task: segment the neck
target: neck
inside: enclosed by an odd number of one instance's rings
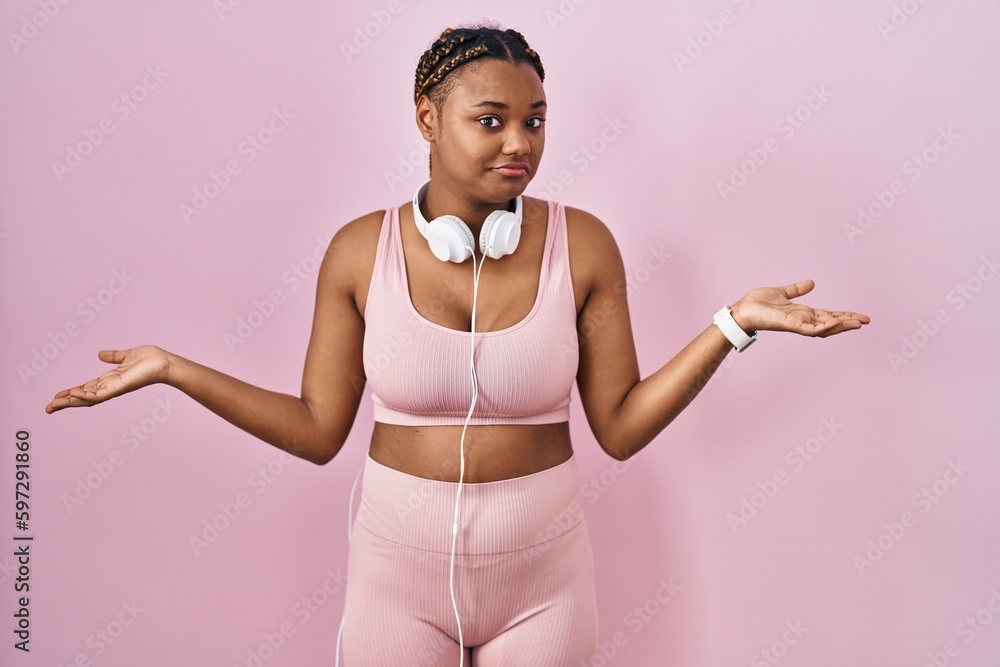
[[[421,212],[425,220],[429,221],[441,216],[450,214],[456,216],[466,223],[478,243],[478,237],[486,218],[493,212],[497,210],[507,210],[513,212],[515,208],[515,202],[513,198],[498,203],[475,201],[459,198],[454,196],[444,188],[435,189],[432,182],[424,196],[419,202]]]

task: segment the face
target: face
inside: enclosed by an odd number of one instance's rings
[[[426,96],[421,96],[417,106],[418,124],[426,136],[432,136],[433,178],[444,180],[449,189],[459,189],[485,201],[499,202],[522,193],[537,171],[544,147],[544,121],[547,109],[541,81],[535,69],[528,63],[512,63],[489,59],[471,63],[450,76],[459,76],[457,84],[446,97],[440,117]],[[524,172],[499,170],[502,165],[521,162],[527,166]]]

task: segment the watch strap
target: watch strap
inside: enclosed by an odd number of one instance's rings
[[[757,340],[757,332],[753,331],[748,334],[739,325],[732,316],[730,308],[727,304],[713,316],[713,321],[719,328],[726,337],[733,345],[737,352],[741,352]]]

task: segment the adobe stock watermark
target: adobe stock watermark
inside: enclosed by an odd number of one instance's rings
[[[748,158],[739,163],[731,165],[729,179],[716,181],[716,187],[723,202],[728,202],[729,198],[745,186],[782,146],[779,140],[769,136],[762,143],[762,147],[747,149]],[[810,86],[810,93],[803,104],[779,117],[773,126],[786,143],[813,118],[815,112],[819,110],[833,97],[833,93],[827,89],[825,84]]]
[[[80,319],[72,318],[68,320],[54,332],[47,332],[48,342],[42,343],[40,347],[33,348],[27,364],[23,363],[17,366],[17,370],[24,386],[28,386],[31,380],[37,377],[67,348],[71,341],[82,332],[84,326],[91,324],[96,318],[116,301],[120,295],[135,278],[126,268],[111,270],[112,276],[105,287],[86,297],[77,305],[76,312]]]
[[[964,640],[965,645],[971,644],[992,622],[996,617],[1000,616],[1000,590],[996,586],[990,590],[990,595],[983,606],[974,613],[966,616],[955,628],[955,633]],[[950,664],[952,658],[958,656],[961,652],[961,648],[957,642],[949,639],[939,651],[933,650],[926,653],[928,659],[920,667],[945,667]]]
[[[64,6],[69,4],[70,0],[36,0],[39,10],[22,16],[18,32],[9,31],[7,35],[9,42],[14,53],[18,54],[21,48],[40,33],[61,11]]]
[[[296,116],[284,106],[280,109],[273,107],[269,120],[255,132],[249,135],[236,146],[235,153],[242,158],[242,162],[236,158],[228,160],[221,170],[208,170],[208,180],[201,186],[193,187],[190,203],[186,201],[179,204],[178,209],[181,217],[187,225],[194,217],[200,215],[222,192],[230,186],[235,176],[241,174],[244,166],[252,162],[274,142],[276,138],[286,130]]]
[[[265,298],[252,300],[252,307],[246,315],[237,317],[236,325],[232,331],[223,331],[222,338],[231,354],[236,348],[244,343],[274,315],[278,307],[286,302],[288,295],[282,288],[273,288]],[[287,285],[289,294],[295,292],[314,277],[319,270],[332,237],[317,237],[311,252],[282,272],[279,280],[282,285]]]
[[[395,360],[404,354],[413,341],[411,330],[423,327],[423,323],[415,318],[409,318],[407,328],[397,332],[393,341],[379,341],[377,352],[369,356],[369,362],[365,366],[366,378],[353,374],[349,378],[355,391],[359,396],[363,391],[368,377],[376,378],[391,367]],[[445,310],[447,305],[455,301],[462,292],[471,292],[474,286],[465,283],[453,276],[447,276],[440,279],[443,286],[438,295],[428,306],[427,315],[434,319]],[[365,308],[365,318],[370,320],[372,304],[366,301]]]
[[[111,116],[106,116],[97,122],[96,127],[81,130],[83,138],[75,143],[66,145],[63,162],[56,160],[51,163],[57,181],[61,183],[65,177],[83,164],[85,158],[92,154],[116,128],[115,121]],[[157,89],[169,74],[160,70],[159,65],[145,67],[145,74],[139,82],[129,90],[116,97],[110,104],[110,113],[120,122],[125,121],[148,97],[151,92]]]
[[[630,469],[633,464],[631,460],[620,461],[614,460],[612,464],[597,475],[591,477],[579,485],[580,498],[586,500],[588,504],[592,505],[613,486],[614,486],[622,475]]]
[[[911,334],[902,336],[899,350],[887,352],[888,363],[894,372],[898,373],[900,367],[911,362],[930,342],[941,331],[942,327],[951,322],[952,314],[961,310],[983,289],[984,285],[1000,272],[1000,266],[994,253],[989,257],[983,256],[977,269],[969,278],[957,284],[945,295],[945,301],[953,306],[950,313],[947,308],[940,307],[935,310],[932,316],[927,319],[918,319],[916,327]]]
[[[732,367],[740,355],[727,353],[720,362],[712,362],[696,377],[693,383],[686,387],[684,391],[686,399],[689,403],[694,400],[701,391],[719,377],[722,375],[719,371],[724,371]],[[734,348],[730,347],[728,352],[732,352]]]
[[[359,26],[354,27],[352,38],[350,42],[341,41],[338,45],[346,63],[350,64],[354,58],[360,56],[365,49],[387,29],[397,16],[402,12],[404,8],[400,0],[389,0],[384,7],[370,12],[372,19]]]
[[[623,616],[623,625],[632,631],[630,636],[623,630],[619,630],[612,634],[608,641],[595,643],[595,652],[587,659],[582,658],[574,667],[605,667],[610,664],[622,648],[628,645],[630,639],[642,631],[670,602],[674,600],[682,588],[680,584],[674,582],[673,576],[666,579],[660,578],[657,582],[658,586],[650,597],[645,600],[641,605],[637,605]]]
[[[702,21],[703,28],[694,35],[688,37],[687,42],[683,52],[674,50],[671,55],[679,73],[683,73],[685,68],[690,66],[706,52],[721,37],[728,27],[735,22],[737,14],[731,8],[723,8],[717,18],[708,19]],[[733,4],[737,5],[742,12],[748,9],[751,4],[751,0],[732,0]]]
[[[555,7],[546,9],[544,13],[545,18],[551,30],[555,31],[561,24],[564,24],[576,13],[577,9],[588,2],[588,0],[559,0]]]
[[[726,514],[726,521],[735,536],[739,529],[746,526],[777,494],[782,486],[787,485],[790,480],[789,473],[783,468],[777,468],[771,476],[763,481],[756,481],[757,490],[746,496],[741,496],[737,513],[730,512]],[[814,435],[787,451],[784,457],[785,463],[789,465],[792,473],[800,472],[806,465],[821,453],[825,445],[829,444],[837,433],[843,428],[843,424],[837,422],[836,417],[824,417]]]
[[[776,640],[753,655],[750,660],[751,667],[768,667],[776,664],[788,654],[790,647],[796,645],[809,629],[801,624],[798,619],[794,622],[786,621],[784,630],[780,639]]]
[[[575,172],[568,169],[561,169],[556,176],[555,181],[544,181],[539,184],[545,192],[548,199],[555,200],[563,193],[564,189],[574,182],[575,174],[583,173],[593,165],[603,154],[607,152],[610,146],[618,141],[629,126],[620,120],[620,115],[613,119],[606,117],[604,125],[600,131],[588,141],[580,144],[569,154],[569,163],[575,168]]]
[[[397,519],[402,523],[408,521],[411,516],[422,509],[428,498],[430,498],[435,485],[434,481],[430,480],[423,481],[415,488],[411,490],[404,502],[400,503],[396,503],[395,508]]]
[[[875,225],[902,196],[908,192],[906,183],[901,179],[894,179],[885,190],[874,190],[872,199],[857,209],[854,221],[844,223],[843,228],[848,242],[854,244],[856,238],[862,235]],[[917,154],[913,154],[902,163],[901,170],[911,183],[917,182],[940,158],[942,154],[950,150],[960,136],[949,126],[937,128],[937,134],[930,145]]]
[[[442,657],[447,649],[453,648],[456,643],[443,633],[435,633],[433,636],[433,645],[422,642],[419,653],[408,657],[410,661],[406,663],[405,667],[450,667],[449,663],[444,663]]]
[[[529,560],[549,550],[552,546],[551,541],[576,528],[584,518],[582,503],[583,499],[591,506],[604,495],[632,465],[632,460],[621,461],[615,460],[609,467],[579,485],[578,493],[566,508],[550,515],[552,521],[542,530],[536,531],[537,543],[533,546],[522,551],[521,555]]]
[[[188,534],[188,542],[195,556],[199,556],[239,519],[252,504],[254,497],[246,492],[240,492],[232,500],[218,504],[219,511],[213,516],[202,521],[200,532]],[[265,466],[259,468],[247,478],[247,484],[254,492],[255,497],[261,495],[280,477],[288,466],[295,461],[296,457],[283,450],[278,456],[273,459]]]
[[[244,5],[245,0],[212,0],[212,8],[215,12],[217,17],[220,21],[224,21],[227,15],[233,13],[238,8]]]
[[[927,0],[903,0],[902,2],[893,4],[892,11],[887,18],[881,18],[876,22],[876,26],[885,41],[889,41],[890,37],[906,25],[920,10],[927,2]]]
[[[325,576],[323,582],[309,593],[300,597],[289,610],[289,616],[298,622],[298,626],[291,620],[282,620],[274,630],[261,633],[262,640],[257,646],[247,649],[244,663],[245,667],[261,667],[264,663],[273,658],[302,625],[306,623],[328,603],[332,596],[338,593],[347,584],[347,574],[339,566],[335,572],[329,569],[324,572]]]
[[[408,331],[403,330],[398,332],[393,340],[386,342],[381,342],[371,358],[372,360],[366,371],[367,378],[377,378],[379,374],[389,368],[395,360],[399,358],[403,352],[412,342],[412,337]],[[351,380],[356,393],[361,394],[366,380],[352,374]]]
[[[537,542],[532,546],[519,552],[518,557],[527,560],[531,560],[551,549],[553,540],[578,527],[584,517],[579,494],[577,495],[569,505],[560,511],[550,514],[551,521],[544,529],[536,531]]]
[[[139,606],[134,599],[130,602],[122,602],[120,611],[107,623],[90,634],[85,641],[85,646],[90,651],[79,651],[64,667],[90,667],[93,658],[100,657],[107,650],[122,638],[126,630],[132,626],[145,608]],[[56,667],[63,667],[61,660]]]
[[[906,510],[899,516],[898,520],[882,524],[883,530],[876,538],[867,540],[867,549],[863,555],[855,555],[852,560],[860,576],[862,576],[906,535],[908,530],[916,526],[917,516]],[[921,515],[926,514],[946,496],[953,486],[957,484],[971,468],[963,464],[961,460],[949,460],[948,465],[940,477],[913,495],[911,502]]]
[[[422,139],[422,137],[418,137],[413,140],[416,148],[408,153],[398,157],[396,171],[383,171],[383,177],[390,192],[395,192],[396,188],[405,183],[407,179],[415,173],[417,169],[425,168],[429,165],[430,144]]]
[[[619,311],[619,302],[609,298],[603,300],[598,308],[594,310],[588,308],[582,322],[567,340],[557,343],[556,349],[562,363],[571,355],[578,354],[581,340],[591,337],[609,321],[609,317]],[[657,247],[648,246],[646,256],[642,263],[632,271],[627,271],[625,279],[617,281],[613,288],[617,294],[628,296],[638,291],[651,279],[653,274],[661,269],[672,255],[661,245]]]
[[[90,470],[85,475],[76,477],[76,483],[71,493],[63,493],[60,497],[69,516],[77,509],[108,481],[127,459],[125,452],[115,448],[104,458],[91,462]],[[135,453],[159,428],[172,415],[179,405],[172,402],[170,395],[165,399],[157,398],[148,416],[133,424],[121,434],[120,441],[127,453]]]

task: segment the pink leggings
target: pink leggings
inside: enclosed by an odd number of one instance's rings
[[[581,510],[575,455],[564,463],[533,474],[503,481],[462,485],[453,583],[465,648],[464,667],[578,667],[591,661],[598,634],[593,562],[588,530]],[[429,480],[386,467],[368,456],[364,467],[361,501],[349,548],[343,640],[344,667],[458,667],[459,638],[449,585],[453,520],[458,483]]]

